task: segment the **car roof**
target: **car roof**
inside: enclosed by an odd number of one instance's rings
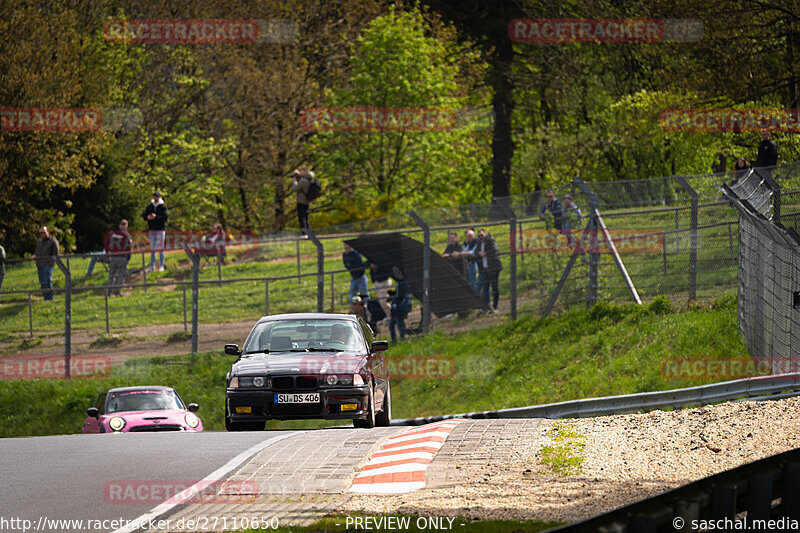
[[[271,321],[292,320],[342,320],[357,321],[357,316],[355,315],[338,313],[286,313],[288,314],[270,315],[262,317],[258,322],[259,323]]]
[[[130,387],[122,387],[109,389],[107,392],[110,393],[115,392],[125,392],[132,391],[149,390],[170,391],[174,390],[170,387],[164,386],[132,386]]]

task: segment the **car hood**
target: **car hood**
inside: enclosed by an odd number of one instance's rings
[[[148,411],[124,411],[101,415],[101,421],[106,421],[116,417],[121,417],[125,419],[128,424],[143,422],[146,423],[154,420],[158,420],[162,423],[169,424],[177,424],[184,425],[184,415],[189,412],[185,410],[152,410]]]
[[[366,362],[367,355],[350,352],[312,353],[305,352],[291,353],[285,352],[273,354],[258,354],[252,357],[242,358],[233,365],[232,374],[241,376],[254,375],[263,375],[298,374],[302,375],[319,374],[358,373]]]

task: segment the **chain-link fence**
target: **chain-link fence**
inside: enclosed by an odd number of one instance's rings
[[[798,192],[796,187],[785,195],[780,191],[792,183],[776,179],[771,173],[756,169],[722,189],[739,212],[741,253],[739,263],[738,306],[738,323],[751,356],[772,359],[776,374],[790,368],[796,372],[795,362],[800,355],[800,234],[797,230],[798,218],[797,205],[786,202],[796,202]]]
[[[364,270],[368,281],[363,310],[369,318],[390,312],[387,283],[398,288],[393,274],[382,283],[380,270],[400,265],[414,295],[414,303],[405,323],[410,334],[442,326],[469,327],[469,321],[495,320],[495,286],[499,316],[541,315],[599,301],[646,302],[661,294],[675,301],[718,298],[722,291],[737,289],[740,219],[720,191],[720,185],[736,178],[732,173],[719,174],[614,182],[573,182],[553,190],[554,203],[545,191],[462,206],[421,210],[351,224],[318,229],[308,236],[299,233],[264,236],[227,234],[220,246],[206,247],[203,235],[167,234],[166,271],[150,270],[150,251],[144,236],[135,237],[124,285],[109,287],[107,254],[64,255],[53,273],[53,300],[45,299],[33,260],[9,260],[0,298],[0,355],[4,361],[27,356],[104,356],[116,365],[131,358],[217,349],[227,342],[241,342],[260,315],[302,311],[351,312],[352,271]],[[783,224],[797,228],[800,205],[800,163],[771,168],[771,176],[782,185]],[[359,252],[365,265],[346,270],[342,255],[347,241]],[[389,336],[385,318],[372,321],[381,338]]]

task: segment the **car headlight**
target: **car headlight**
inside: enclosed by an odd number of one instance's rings
[[[114,417],[109,420],[109,425],[111,429],[115,431],[119,431],[124,428],[126,423],[123,417]]]
[[[363,377],[361,374],[354,374],[353,377],[353,385],[357,386],[361,386],[365,384]]]
[[[326,376],[326,383],[331,386],[336,385],[338,378],[335,374],[331,374]]]
[[[230,383],[229,388],[254,388],[271,387],[271,380],[262,376],[257,376],[253,377],[232,377]]]
[[[185,421],[188,426],[192,428],[196,428],[199,424],[200,422],[199,418],[195,415],[190,412],[185,414]]]

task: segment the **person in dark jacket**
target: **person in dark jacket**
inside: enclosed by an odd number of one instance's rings
[[[462,251],[458,253],[460,258],[465,258],[466,262],[466,280],[476,293],[480,294],[480,286],[478,276],[478,258],[476,254],[478,244],[478,240],[474,228],[468,228],[465,232],[465,240],[462,246]]]
[[[542,208],[540,212],[540,220],[546,220],[548,211],[552,215],[554,228],[557,230],[562,230],[563,210],[561,202],[558,199],[553,189],[549,189],[547,192],[547,203]]]
[[[109,275],[108,282],[110,294],[121,296],[121,286],[125,283],[127,275],[127,270],[132,244],[132,238],[128,231],[128,220],[122,219],[119,224],[117,229],[107,233],[104,242],[104,248],[106,253],[110,255],[109,260]]]
[[[165,230],[168,217],[168,211],[160,192],[156,191],[153,195],[151,202],[145,210],[142,216],[148,223],[149,231],[149,237],[151,252],[151,259],[149,271],[165,271],[165,256],[164,252],[165,242]],[[155,265],[156,255],[156,251],[160,251],[159,256],[160,263],[157,269]]]
[[[452,266],[463,276],[466,277],[466,273],[464,268],[465,260],[461,258],[460,254],[463,250],[462,244],[458,242],[458,236],[455,232],[451,232],[448,237],[449,241],[442,255],[442,257],[447,259]]]
[[[52,281],[53,270],[55,265],[55,259],[59,254],[59,245],[57,240],[50,235],[47,225],[40,228],[40,238],[36,244],[33,258],[36,262],[38,276],[44,300],[53,300]]]
[[[352,313],[352,302],[355,296],[368,295],[368,280],[364,269],[370,265],[362,259],[361,254],[353,249],[350,245],[345,243],[342,256],[344,267],[350,271],[351,278],[348,295],[351,305],[350,310]]]
[[[496,313],[498,308],[499,294],[499,289],[498,282],[499,274],[503,267],[499,258],[497,246],[495,241],[491,235],[487,233],[485,229],[481,229],[478,233],[478,239],[479,243],[477,249],[480,286],[481,286],[481,294],[486,305],[488,308],[490,302],[489,293],[490,285],[493,292],[493,304],[488,311],[490,313]]]
[[[395,266],[392,269],[394,279],[397,281],[396,290],[390,291],[391,297],[391,317],[389,323],[390,334],[392,342],[396,342],[395,324],[397,326],[401,340],[405,338],[405,320],[412,307],[410,286],[399,267]]]
[[[310,201],[307,196],[311,182],[310,179],[314,177],[314,173],[306,167],[301,167],[293,172],[292,177],[293,181],[292,185],[292,189],[296,194],[297,209],[298,221],[302,233],[304,229],[310,229],[309,218]]]
[[[392,284],[391,279],[391,269],[383,265],[377,265],[371,262],[370,267],[370,275],[375,291],[376,298],[385,315],[387,322],[391,310],[388,301],[388,291]]]
[[[757,157],[754,167],[772,167],[776,165],[778,159],[777,146],[770,138],[769,132],[765,127],[761,131],[762,140],[759,144],[758,148]],[[769,171],[761,171],[771,174],[771,170]]]

